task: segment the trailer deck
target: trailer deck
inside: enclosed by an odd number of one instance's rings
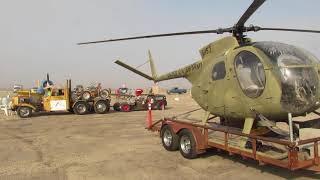
[[[181,130],[186,129],[191,132],[195,140],[197,154],[205,153],[206,149],[213,148],[217,149],[219,151],[227,151],[231,155],[241,155],[244,159],[249,158],[258,161],[260,166],[268,164],[291,170],[292,171],[300,169],[307,169],[313,171],[320,172],[320,164],[318,142],[320,141],[320,137],[294,141],[295,142],[290,142],[288,139],[258,136],[249,134],[243,134],[239,129],[233,128],[228,128],[212,123],[204,126],[194,122],[183,121],[170,118],[164,118],[154,123],[149,130],[154,131],[161,132],[162,127],[169,125],[178,136]],[[247,143],[245,147],[240,146],[241,139],[246,139],[252,143]],[[313,148],[306,149],[306,147],[311,147]]]

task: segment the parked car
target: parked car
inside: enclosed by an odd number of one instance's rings
[[[185,93],[188,91],[186,89],[175,87],[172,88],[166,92],[169,94],[177,93],[180,94]]]

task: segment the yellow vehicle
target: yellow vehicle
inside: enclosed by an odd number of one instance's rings
[[[82,115],[88,113],[92,108],[97,113],[102,114],[108,112],[110,107],[110,98],[101,98],[101,97],[93,99],[89,101],[83,100],[77,100],[73,101],[71,97],[71,80],[67,80],[66,86],[62,89],[57,89],[50,87],[45,89],[45,93],[41,95],[36,92],[32,92],[32,90],[21,90],[17,92],[15,96],[12,97],[12,104],[11,108],[13,111],[17,111],[18,116],[22,118],[32,117],[32,112],[68,112],[66,111],[73,112],[76,114]]]

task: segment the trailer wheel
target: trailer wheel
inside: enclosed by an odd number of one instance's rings
[[[97,101],[94,105],[94,111],[99,114],[104,114],[109,111],[109,104],[107,100],[101,100]]]
[[[73,110],[75,114],[79,115],[83,115],[88,113],[89,111],[89,109],[87,103],[86,103],[82,101],[81,101],[79,102],[78,102],[74,105]]]
[[[188,130],[187,129],[183,129],[179,134],[179,141],[180,147],[179,147],[181,155],[186,158],[189,159],[193,159],[197,157],[196,146],[195,140],[192,133]]]
[[[179,136],[175,133],[173,132],[171,127],[169,125],[165,125],[161,130],[161,134],[162,144],[165,149],[169,151],[174,151],[178,150],[179,146]]]
[[[89,91],[85,91],[81,94],[81,98],[84,100],[89,100],[91,97],[91,93]]]
[[[125,112],[129,112],[130,110],[130,105],[128,104],[122,104],[121,107],[121,111]]]
[[[26,118],[31,117],[32,113],[32,109],[30,107],[24,106],[20,106],[19,108],[18,106],[17,113],[20,118]]]
[[[113,109],[116,111],[121,111],[120,104],[121,103],[116,102],[115,104],[114,102]]]

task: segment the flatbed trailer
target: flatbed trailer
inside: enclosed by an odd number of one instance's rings
[[[231,155],[240,155],[245,159],[247,158],[255,160],[259,162],[259,165],[264,165],[268,164],[287,169],[292,171],[300,169],[305,169],[317,172],[320,172],[320,164],[318,142],[320,141],[320,137],[290,142],[290,140],[271,137],[265,137],[247,134],[225,126],[221,126],[217,123],[213,123],[206,125],[202,125],[195,122],[190,122],[183,120],[179,120],[172,118],[164,118],[157,121],[148,128],[149,130],[159,132],[164,148],[170,151],[179,150],[184,157],[191,159],[211,148],[228,152]],[[246,144],[245,148],[240,145],[241,139],[252,143]]]

